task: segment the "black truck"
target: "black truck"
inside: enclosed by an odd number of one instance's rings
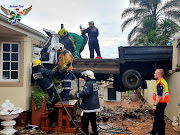
[[[150,80],[154,78],[154,73],[156,69],[161,68],[165,70],[163,71],[167,71],[172,69],[172,61],[173,47],[171,46],[152,46],[148,47],[142,46],[129,46],[125,47],[119,47],[119,58],[115,59],[74,59],[73,65],[74,71],[73,71],[77,77],[80,77],[80,73],[85,70],[92,70],[95,74],[95,76],[98,81],[102,80],[106,80],[110,78],[112,78],[109,80],[113,80],[113,84],[116,91],[124,92],[128,90],[134,90],[140,87],[144,89],[147,88],[146,80]]]
[[[99,81],[102,80],[106,80],[110,78],[113,79],[113,83],[115,90],[122,92],[128,90],[134,90],[140,87],[145,88],[147,87],[146,80],[150,80],[154,78],[154,73],[157,68],[161,68],[166,71],[171,70],[172,66],[172,62],[173,46],[151,46],[147,47],[143,46],[128,46],[126,47],[119,47],[119,58],[115,59],[74,59],[73,65],[74,69],[73,73],[74,72],[77,77],[80,77],[80,73],[85,70],[90,70],[94,71],[96,79]],[[46,29],[42,29],[48,34],[47,42],[41,47],[34,45],[33,50],[33,61],[36,59],[41,59],[43,64],[51,70],[53,66],[57,64],[58,60],[57,56],[57,52],[54,48],[59,41],[59,36],[56,32]],[[41,55],[44,53],[46,56]]]

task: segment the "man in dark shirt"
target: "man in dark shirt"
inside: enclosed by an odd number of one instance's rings
[[[54,78],[56,76],[56,72],[54,71],[49,70],[43,67],[40,60],[36,60],[33,62],[32,75],[32,82],[33,84],[36,80],[37,82],[37,83],[41,88],[43,90],[48,92],[49,96],[49,101],[47,103],[47,108],[49,111],[54,104],[55,104],[57,95],[56,89],[53,83],[52,78]]]
[[[87,29],[83,30],[83,34],[84,34],[88,33],[89,41],[90,58],[94,58],[94,50],[96,51],[97,55],[96,59],[101,59],[101,55],[100,51],[99,44],[97,37],[98,37],[99,33],[98,29],[94,26],[94,22],[92,21],[91,21],[87,24],[89,24],[89,27]]]

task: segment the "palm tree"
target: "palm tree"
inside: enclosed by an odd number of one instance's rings
[[[171,32],[177,31],[178,30],[178,26],[176,22],[179,22],[180,20],[180,0],[172,0],[168,1],[164,4],[161,2],[164,0],[130,0],[130,5],[132,5],[132,6],[124,10],[124,11],[122,14],[122,18],[126,18],[121,27],[123,32],[129,25],[135,24],[135,26],[131,31],[128,36],[128,41],[130,45],[132,45],[136,44],[139,39],[148,32],[157,31],[158,29],[158,33],[154,34],[164,33],[158,28],[162,28],[164,21],[165,21],[170,24],[174,24],[170,27],[173,29]],[[170,36],[172,35],[171,33]]]

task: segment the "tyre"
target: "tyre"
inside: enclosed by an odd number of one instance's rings
[[[122,74],[122,82],[123,86],[129,90],[134,90],[138,88],[142,85],[142,79],[141,75],[137,70],[131,69],[126,71]]]

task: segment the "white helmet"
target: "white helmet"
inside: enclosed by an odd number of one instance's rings
[[[64,48],[64,45],[61,43],[56,43],[55,47],[53,48],[56,50],[60,50],[61,52]]]
[[[89,77],[91,79],[95,79],[94,74],[92,71],[88,70],[85,71],[80,74],[83,75],[85,77]]]

